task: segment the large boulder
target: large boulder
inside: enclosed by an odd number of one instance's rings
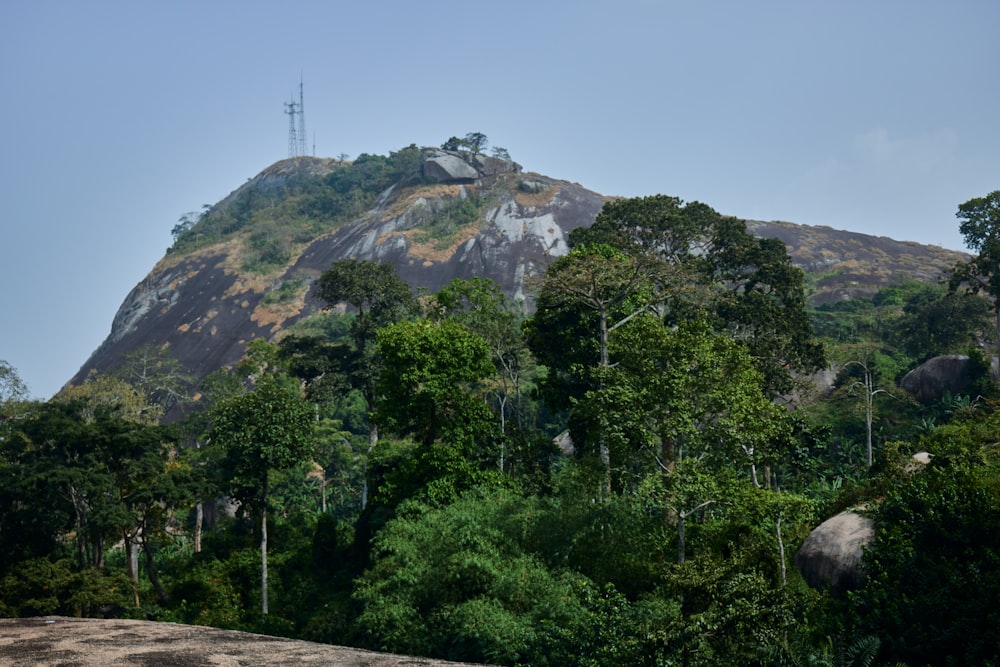
[[[438,182],[472,182],[480,176],[479,171],[460,156],[449,152],[435,151],[425,161],[423,165],[423,174],[428,180]]]
[[[899,385],[922,403],[929,404],[939,400],[947,393],[957,395],[967,391],[971,381],[969,366],[969,357],[964,355],[943,355],[930,359],[905,375]]]
[[[811,587],[823,589],[828,588],[836,595],[864,586],[865,576],[862,567],[863,548],[874,539],[874,523],[872,519],[852,510],[847,510],[825,521],[812,531],[797,553],[795,560],[796,566]]]

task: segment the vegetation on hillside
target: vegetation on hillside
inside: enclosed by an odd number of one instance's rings
[[[352,161],[342,160],[330,166],[331,172],[323,176],[310,174],[309,169],[293,170],[260,186],[251,181],[218,205],[182,216],[172,231],[174,241],[167,254],[181,256],[236,236],[242,239],[242,271],[261,274],[286,266],[304,244],[344,224],[364,218],[391,186],[397,194],[428,184],[421,168],[429,150],[412,144],[386,155],[362,154]],[[445,197],[439,206],[426,205],[416,213],[420,229],[417,241],[447,246],[459,228],[479,219],[493,197],[474,189],[466,195]],[[488,145],[487,136],[477,132],[460,139],[452,137],[442,147],[471,157],[482,153]],[[504,148],[493,147],[492,156],[510,161],[510,157]]]
[[[740,224],[702,204],[654,196],[611,203],[538,284],[538,311],[529,317],[488,280],[457,280],[437,293],[415,297],[388,266],[353,260],[335,263],[318,282],[325,304],[349,303],[350,313],[324,311],[297,324],[276,344],[254,343],[244,364],[191,388],[162,352],[140,351],[126,367],[47,404],[27,403],[16,371],[0,361],[0,615],[116,616],[212,625],[403,653],[505,665],[984,665],[1000,663],[995,601],[1000,591],[1000,450],[1000,401],[984,360],[992,335],[988,300],[941,286],[906,281],[863,299],[806,309],[806,281],[779,244],[753,238]],[[864,501],[880,529],[865,559],[869,583],[843,597],[809,588],[791,564],[797,548],[820,520]],[[975,361],[970,393],[919,405],[897,388],[900,375],[931,355],[966,351]],[[807,396],[803,375],[828,364],[838,372],[832,392],[784,405],[778,395]],[[169,402],[198,394],[197,410],[168,428],[155,420]],[[930,465],[915,470],[910,454],[930,451]]]

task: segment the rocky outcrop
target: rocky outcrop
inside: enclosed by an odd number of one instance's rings
[[[471,182],[479,177],[479,173],[473,166],[457,155],[440,151],[430,156],[423,164],[423,174],[426,179],[436,182]]]
[[[520,172],[521,166],[515,162],[479,155],[468,156],[459,152],[439,150],[430,151],[422,167],[423,178],[433,182],[471,183],[479,178],[496,176],[505,173],[515,173]]]
[[[862,587],[864,583],[864,574],[862,566],[863,549],[874,537],[874,521],[853,510],[848,510],[828,519],[813,530],[796,554],[795,565],[810,586],[822,589],[828,588],[836,595]]]
[[[470,663],[411,657],[207,627],[133,620],[112,620],[54,617],[0,620],[0,664],[9,667],[36,667],[40,665],[72,665],[80,667],[102,667],[110,665],[140,665],[148,667],[201,667],[209,665],[239,665],[245,667],[304,664],[343,667],[476,667]]]
[[[217,242],[189,252],[168,254],[126,298],[114,319],[109,336],[69,382],[77,385],[92,373],[114,369],[132,349],[151,344],[168,350],[196,380],[238,361],[253,338],[275,339],[285,329],[320,308],[311,288],[317,277],[335,261],[354,257],[394,264],[397,273],[414,288],[434,292],[454,278],[484,277],[494,280],[509,298],[523,301],[526,311],[532,311],[532,295],[526,285],[568,250],[567,239],[573,228],[590,225],[609,198],[572,183],[521,170],[516,162],[458,151],[422,149],[411,173],[380,194],[371,208],[350,221],[321,218],[337,204],[314,199],[332,173],[347,166],[342,161],[307,156],[279,161],[245,183],[210,210],[229,230]],[[851,248],[869,248],[872,237],[829,229],[748,221],[748,230],[760,236],[775,236],[787,243],[794,263],[834,271],[851,257]],[[270,229],[253,229],[257,215],[276,208],[285,196],[296,202],[295,215],[317,216],[315,237],[287,238],[288,260],[283,266],[268,266],[264,276],[245,269],[247,248],[256,232],[262,241],[281,233],[282,219],[270,220]],[[908,263],[924,267],[928,260],[919,247],[881,239],[880,251],[890,257],[893,270],[905,274]],[[821,246],[835,241],[837,250],[831,255]],[[239,212],[252,204],[259,209]],[[909,255],[890,255],[905,249]],[[468,216],[471,202],[475,219]],[[947,261],[954,265],[956,252]]]
[[[942,398],[946,392],[954,396],[964,393],[969,387],[971,380],[968,357],[964,355],[945,355],[932,358],[906,374],[900,382],[900,387],[913,395],[917,400],[924,404],[934,403]]]
[[[395,265],[397,274],[417,290],[436,291],[455,278],[486,277],[496,282],[510,299],[523,301],[529,312],[532,308],[528,280],[543,273],[550,262],[568,252],[567,237],[571,230],[591,223],[607,199],[578,185],[532,174],[533,192],[519,190],[519,164],[489,157],[475,160],[476,168],[458,156],[431,150],[424,165],[439,165],[450,181],[390,187],[364,216],[304,243],[287,267],[266,276],[247,273],[242,267],[243,244],[238,236],[183,256],[168,255],[126,298],[116,315],[109,336],[70,382],[77,385],[91,374],[105,372],[120,364],[133,348],[150,345],[168,350],[196,380],[241,360],[248,342],[256,338],[275,339],[282,331],[323,306],[313,295],[312,284],[333,262],[348,258],[372,260]],[[285,160],[251,181],[272,187],[304,178],[288,171],[298,164],[308,171],[323,174],[330,164],[312,159]],[[441,232],[439,221],[470,197],[480,212],[478,218]],[[463,175],[475,177],[473,183],[465,183]]]

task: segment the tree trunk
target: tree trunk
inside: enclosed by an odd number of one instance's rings
[[[361,509],[363,510],[367,507],[369,489],[368,484],[367,470],[368,468],[367,461],[379,439],[378,428],[376,424],[370,422],[369,439],[369,443],[363,480],[361,503]]]
[[[151,546],[147,538],[143,540],[143,549],[146,565],[147,575],[156,592],[158,597],[163,604],[169,603],[171,598],[169,594],[163,586],[158,577],[156,570]]]
[[[204,520],[204,506],[202,502],[198,502],[195,509],[194,543],[194,553],[200,553],[201,551],[202,528]]]
[[[138,546],[137,539],[131,537],[126,534],[124,540],[126,555],[128,576],[133,581],[133,598],[136,609],[141,606],[139,595],[139,575],[138,552]]]
[[[677,562],[682,565],[685,561],[686,544],[685,541],[685,528],[686,514],[682,509],[677,512],[677,531],[678,535]]]
[[[779,554],[780,574],[781,588],[785,588],[787,575],[784,546],[781,530],[781,524],[782,514],[779,513],[779,515],[776,521],[776,531]]]
[[[603,497],[607,498],[611,498],[611,480],[610,453],[606,437],[602,428],[599,443],[599,454],[604,473],[603,488]],[[602,307],[599,312],[600,318],[600,367],[602,371],[610,366],[608,343],[609,334],[607,320],[607,313]]]
[[[262,617],[268,616],[268,581],[267,558],[267,513],[266,503],[262,510],[261,529],[261,544],[260,542],[262,567],[261,576],[261,609]]]

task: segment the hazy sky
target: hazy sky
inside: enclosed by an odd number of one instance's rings
[[[1000,1],[656,1],[652,0],[459,2],[413,1],[238,2],[24,1],[0,2],[0,284],[3,288],[0,358],[13,364],[36,397],[47,398],[74,374],[107,335],[119,304],[164,254],[179,216],[213,203],[286,154],[288,119],[283,110],[304,76],[307,140],[318,156],[384,154],[407,145],[439,145],[451,136],[481,131],[528,170],[575,182],[606,195],[640,196],[661,193],[702,201],[726,214],[839,228],[962,249],[955,212],[958,204],[1000,188]]]

